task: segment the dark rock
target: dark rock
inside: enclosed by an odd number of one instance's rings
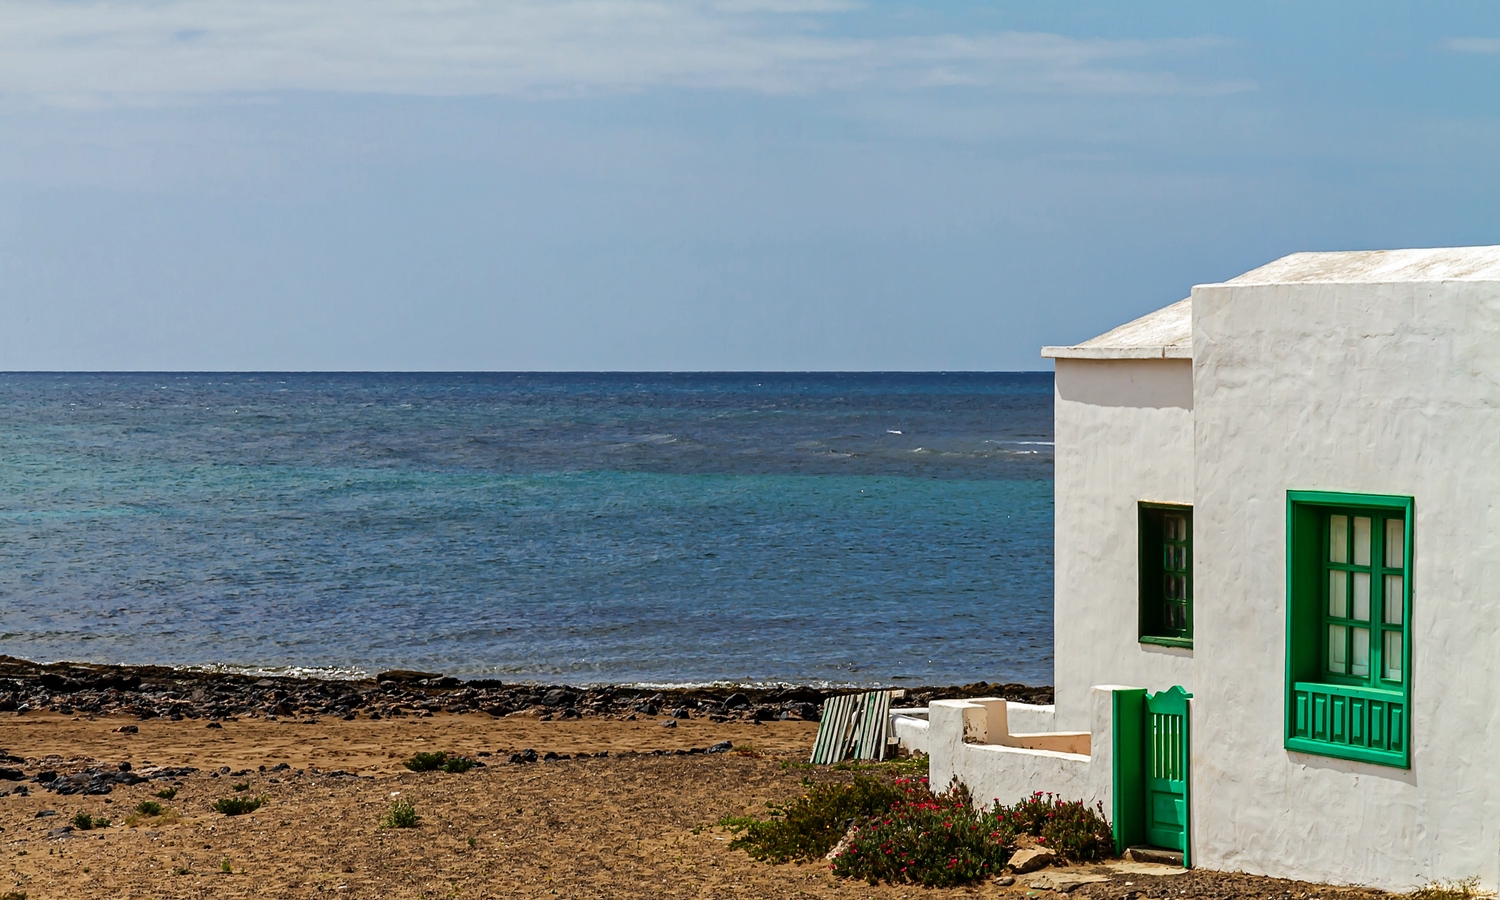
[[[542,698],[542,704],[551,708],[568,707],[572,706],[577,700],[577,694],[562,688],[555,688],[546,692]]]
[[[133,767],[131,763],[127,761],[123,761],[117,765],[118,771],[123,772],[130,772]]]
[[[581,714],[579,710],[573,707],[570,707],[563,710],[561,717],[563,719],[570,719],[581,718]]]
[[[717,743],[708,748],[706,752],[713,754],[724,753],[733,749],[732,741],[726,740]]]
[[[48,770],[37,773],[36,780],[40,783],[48,783],[53,781],[58,777],[56,772]]]
[[[538,754],[534,749],[528,748],[521,752],[524,761],[529,763],[538,761]]]
[[[209,722],[205,727],[208,729],[222,729],[222,725],[218,722]]]
[[[44,809],[35,813],[34,818],[52,817],[57,815],[56,810]]]
[[[560,759],[559,754],[552,751],[548,751],[541,757],[545,761],[550,761]]]
[[[741,709],[748,708],[751,704],[750,700],[745,694],[736,692],[730,695],[723,701],[725,707],[729,709]]]
[[[135,734],[139,732],[138,726],[133,724],[128,724],[113,729],[114,732],[124,734]]]
[[[0,780],[11,781],[18,781],[25,778],[25,774],[21,770],[10,768],[0,768]]]
[[[662,726],[668,728],[677,728],[677,720],[673,719],[666,719],[658,723]]]
[[[57,838],[69,835],[74,831],[73,825],[63,825],[49,830],[49,837]]]
[[[687,719],[691,717],[687,708],[680,707],[671,711],[670,715],[676,719]]]

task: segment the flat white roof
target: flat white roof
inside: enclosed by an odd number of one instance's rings
[[[1500,281],[1500,246],[1478,246],[1474,247],[1294,253],[1222,283],[1231,285],[1315,283],[1389,283],[1443,281]],[[1191,301],[1187,298],[1076,345],[1043,347],[1041,355],[1046,358],[1103,359],[1191,359]]]
[[[1099,359],[1191,359],[1192,341],[1191,300],[1185,299],[1118,327],[1104,334],[1073,346],[1051,346],[1042,348],[1042,356],[1046,358]]]
[[[1291,254],[1225,282],[1229,284],[1335,283],[1386,283],[1440,281],[1500,281],[1500,246],[1337,252],[1308,252]]]

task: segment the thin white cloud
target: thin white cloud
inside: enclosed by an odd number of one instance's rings
[[[726,0],[671,3],[660,0],[521,0],[487,3],[470,0],[164,0],[128,2],[0,0],[0,93],[57,103],[290,90],[428,95],[502,95],[528,97],[636,91],[664,86],[794,93],[877,84],[900,88],[969,85],[1028,91],[1106,93],[1208,93],[1248,89],[1248,83],[1190,83],[1167,72],[1138,69],[1152,58],[1201,51],[1204,42],[1079,40],[1051,34],[1018,33],[860,38],[831,34],[829,16],[858,8],[837,0]]]
[[[1452,38],[1443,43],[1445,48],[1455,52],[1474,54],[1500,54],[1500,38],[1488,38],[1468,37],[1466,38]]]

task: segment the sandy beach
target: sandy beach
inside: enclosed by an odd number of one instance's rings
[[[224,898],[257,897],[441,898],[654,897],[709,898],[1028,896],[1026,881],[1007,887],[992,883],[946,891],[838,880],[822,865],[766,865],[728,847],[732,834],[714,825],[724,816],[764,812],[766,802],[794,797],[805,789],[804,779],[848,779],[849,771],[803,765],[818,726],[804,721],[639,720],[596,718],[544,721],[537,715],[437,714],[422,718],[223,721],[27,712],[0,714],[0,741],[19,780],[0,783],[1,898]],[[1325,898],[1368,895],[1255,878],[1198,872],[1168,877],[1118,866],[1089,868],[1110,880],[1076,888],[1075,896],[1126,898],[1167,896]],[[410,772],[400,764],[416,752],[439,750],[468,755],[487,764],[462,774]],[[98,773],[119,773],[124,762],[140,783],[114,783],[107,794],[60,794],[35,777],[56,785],[100,783]],[[382,829],[378,824],[395,797],[410,799],[422,822],[413,829]],[[212,810],[215,799],[262,796],[266,804],[248,815],[226,816]],[[138,802],[156,799],[164,815],[125,825]],[[571,757],[511,764],[509,754],[527,749]],[[80,830],[70,824],[79,812],[112,820],[109,827]],[[730,752],[701,752],[725,740],[735,747]]]

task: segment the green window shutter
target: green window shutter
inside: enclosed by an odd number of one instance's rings
[[[1139,638],[1141,642],[1192,647],[1192,508],[1188,506],[1141,502],[1139,506]]]
[[[1409,767],[1410,639],[1413,500],[1406,497],[1308,492],[1288,492],[1288,614],[1286,744],[1287,749],[1401,767]]]

